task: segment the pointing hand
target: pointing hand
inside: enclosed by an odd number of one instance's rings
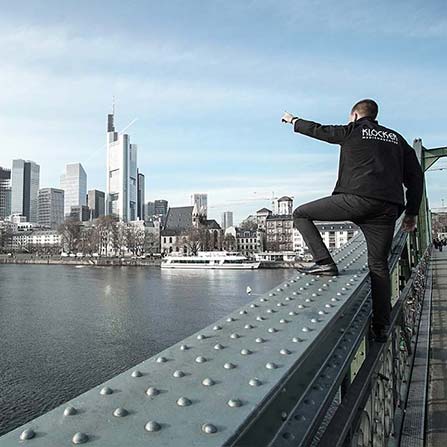
[[[292,122],[295,117],[291,114],[289,112],[285,112],[281,119],[282,122],[285,123],[292,123]]]

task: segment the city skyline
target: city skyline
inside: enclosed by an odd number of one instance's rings
[[[0,166],[10,169],[13,158],[31,159],[42,166],[41,187],[57,187],[59,174],[68,162],[82,162],[89,176],[89,188],[106,189],[103,123],[115,96],[119,132],[132,123],[129,132],[139,144],[139,166],[146,177],[146,201],[165,197],[173,207],[188,204],[190,195],[198,191],[208,192],[210,217],[218,218],[223,210],[232,209],[237,222],[254,210],[270,205],[270,196],[294,195],[296,205],[332,192],[337,173],[338,149],[295,135],[278,121],[284,110],[325,123],[344,123],[352,103],[363,97],[374,97],[380,105],[379,121],[401,132],[411,144],[413,138],[421,137],[426,147],[445,146],[447,135],[442,124],[446,119],[444,80],[446,62],[439,56],[446,47],[445,4],[439,1],[364,4],[359,15],[358,2],[343,1],[336,7],[328,4],[323,9],[301,2],[281,6],[268,0],[256,3],[215,5],[192,2],[187,7],[178,1],[175,8],[138,1],[126,6],[112,1],[107,9],[81,1],[75,6],[48,1],[43,5],[8,5],[0,19],[0,52],[5,62],[2,78],[0,126],[4,142],[0,156]],[[433,171],[426,176],[431,207],[440,207],[447,187],[444,171]],[[401,10],[404,4],[409,18],[402,21]],[[443,160],[434,169],[447,164]]]

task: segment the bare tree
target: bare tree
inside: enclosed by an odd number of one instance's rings
[[[245,220],[241,222],[240,227],[241,229],[246,230],[256,231],[258,227],[257,221],[255,216],[248,216]]]
[[[81,222],[73,220],[67,220],[62,224],[60,225],[58,231],[61,235],[62,242],[62,246],[68,253],[72,253],[77,251],[81,233]]]
[[[237,249],[237,243],[236,238],[231,234],[229,233],[225,235],[223,242],[223,246],[225,250],[230,251],[236,251]]]

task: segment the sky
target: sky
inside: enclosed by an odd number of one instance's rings
[[[172,206],[189,205],[191,193],[208,192],[209,216],[220,220],[221,211],[233,210],[236,223],[263,206],[271,207],[271,197],[293,196],[295,206],[331,193],[336,180],[339,148],[298,135],[279,121],[284,110],[326,124],[345,124],[351,107],[359,99],[371,97],[380,103],[379,122],[400,132],[410,142],[421,137],[426,148],[447,146],[447,1],[298,0],[281,3],[275,0],[141,1],[94,0],[13,2],[0,0],[0,57],[3,65],[0,71],[0,166],[10,167],[14,158],[30,159],[41,165],[41,187],[57,187],[66,162],[82,162],[88,176],[88,188],[105,190],[106,168],[106,119],[115,96],[117,130],[127,129],[133,143],[138,144],[138,165],[146,177],[146,200],[167,199]],[[447,204],[447,168],[447,160],[440,160],[426,176],[431,207]]]

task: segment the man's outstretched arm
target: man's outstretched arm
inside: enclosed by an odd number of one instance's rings
[[[351,126],[347,125],[323,125],[315,122],[302,119],[294,116],[287,112],[282,116],[282,122],[291,123],[294,127],[294,131],[313,138],[333,144],[342,144],[350,133]]]

